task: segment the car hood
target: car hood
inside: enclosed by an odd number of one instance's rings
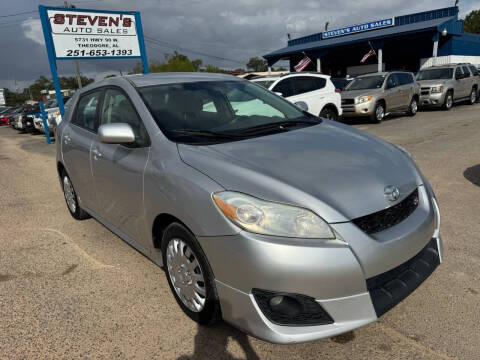
[[[424,87],[428,87],[440,85],[444,85],[448,80],[442,79],[438,79],[434,80],[422,80],[418,81],[419,86]]]
[[[345,91],[345,90],[340,93],[342,99],[351,99],[355,98],[359,96],[366,96],[370,95],[372,96],[383,92],[383,89],[379,88],[381,89],[373,89],[359,90]]]
[[[393,205],[402,200],[416,187],[422,183],[422,177],[412,160],[396,147],[373,136],[342,124],[326,121],[318,125],[271,135],[234,142],[204,146],[178,145],[180,157],[186,163],[214,180],[227,190],[242,192],[267,200],[282,202],[300,206],[311,209],[330,223],[343,222],[381,210]],[[385,186],[394,185],[399,188],[401,195],[397,202],[389,202],[384,193]]]

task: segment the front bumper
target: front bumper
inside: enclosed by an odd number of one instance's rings
[[[385,305],[385,299],[381,300],[380,311],[374,293],[381,286],[390,286],[377,280],[409,263],[431,243],[437,244],[438,264],[442,259],[442,242],[439,232],[440,219],[438,209],[434,200],[428,198],[426,189],[421,185],[423,207],[414,211],[409,219],[389,230],[384,231],[376,238],[369,237],[370,245],[363,253],[357,246],[362,243],[353,244],[355,236],[368,236],[351,223],[331,224],[332,228],[343,237],[342,228],[349,225],[347,243],[352,235],[352,245],[338,240],[329,241],[277,238],[242,232],[234,236],[198,237],[199,241],[208,258],[213,270],[224,320],[252,335],[272,343],[294,343],[314,340],[344,333],[372,322],[404,298],[419,285],[430,273],[409,287],[409,291],[402,291],[391,304]],[[309,326],[287,326],[274,323],[265,316],[252,293],[252,289],[261,289],[282,293],[300,294],[314,298],[333,320],[332,324]],[[416,221],[417,230],[397,237],[393,232],[414,226]],[[385,242],[382,237],[383,232],[392,238]]]
[[[419,104],[420,107],[440,107],[444,104],[445,98],[446,93],[438,93],[430,94],[432,93],[426,91],[422,91],[422,94],[420,95]]]
[[[360,104],[342,104],[343,116],[346,117],[357,117],[368,116],[372,115],[375,109],[375,101],[371,100],[370,101]]]

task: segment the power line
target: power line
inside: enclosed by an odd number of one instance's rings
[[[12,14],[6,15],[1,15],[0,18],[3,18],[16,16],[20,15],[29,14],[37,12],[37,10],[32,10],[34,11],[29,11]]]
[[[145,40],[150,43],[159,46],[176,50],[184,51],[189,53],[196,54],[202,56],[218,59],[219,60],[232,62],[244,65],[244,62],[228,58],[210,54],[194,50],[181,47],[175,44],[170,43],[165,41],[155,39],[148,36],[144,36]]]

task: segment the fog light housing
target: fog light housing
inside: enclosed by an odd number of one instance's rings
[[[304,295],[287,293],[274,292],[266,290],[252,289],[252,293],[259,307],[264,315],[272,322],[279,325],[288,326],[308,326],[332,324],[333,320],[325,310],[312,298]]]

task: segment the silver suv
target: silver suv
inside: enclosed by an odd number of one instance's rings
[[[343,124],[314,116],[260,86],[233,76],[203,73],[162,73],[149,75],[108,78],[78,90],[57,130],[57,168],[68,209],[75,219],[95,218],[164,269],[172,293],[182,310],[195,321],[206,325],[222,319],[249,333],[271,342],[286,343],[313,340],[346,332],[374,321],[409,295],[433,272],[442,259],[442,242],[439,231],[440,217],[434,193],[406,150]],[[165,295],[158,293],[160,303]]]
[[[395,112],[405,112],[411,116],[417,115],[419,96],[420,91],[412,73],[395,71],[363,75],[356,78],[346,86],[346,87],[341,93],[344,117],[368,117],[374,122],[378,123],[382,121],[387,114]]]
[[[446,110],[450,110],[454,102],[467,101],[472,105],[477,101],[480,87],[480,74],[477,68],[470,64],[457,64],[453,65],[447,65],[432,67],[422,70],[416,76],[421,88],[420,107],[441,107]]]

